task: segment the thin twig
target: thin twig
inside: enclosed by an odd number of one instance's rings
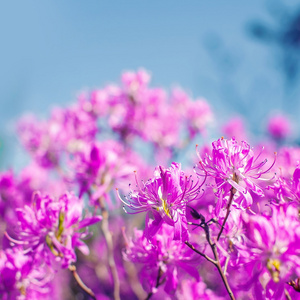
[[[108,253],[108,262],[111,272],[113,278],[114,288],[114,299],[116,300],[120,300],[120,283],[116,265],[115,263],[113,251],[114,251],[113,244],[112,236],[110,230],[109,232],[108,222],[109,214],[105,207],[104,202],[103,204],[103,200],[102,196],[99,200],[99,204],[102,212],[102,216],[101,229],[103,233],[104,237],[106,241]]]
[[[216,245],[214,242],[211,246],[214,256],[214,257],[217,262],[215,265],[217,268],[224,284],[229,296],[230,296],[230,299],[235,300],[235,298],[227,280],[227,278],[225,274],[222,270],[216,247]]]
[[[230,191],[230,198],[228,202],[227,211],[224,219],[219,233],[217,237],[217,241],[219,241],[228,218],[231,211],[230,209],[232,204],[234,195],[235,193],[235,189],[232,187]]]
[[[205,254],[199,251],[193,246],[188,242],[185,242],[186,245],[190,247],[193,251],[205,258],[216,266],[221,277],[228,294],[231,300],[235,300],[235,298],[227,280],[227,278],[225,274],[222,269],[220,262],[216,245],[216,242],[212,242],[210,235],[210,228],[206,221],[205,222],[198,225],[205,230],[206,239],[210,246],[214,256],[214,260],[209,257]],[[234,191],[232,190],[227,212],[229,211],[230,213],[230,208],[232,201],[234,193]],[[222,228],[224,228],[225,223],[224,221],[221,229],[219,234],[220,236],[222,232]],[[229,213],[228,213],[226,218],[225,219],[227,220]]]
[[[215,261],[205,254],[196,249],[194,246],[187,241],[184,243],[189,247],[195,252],[203,257],[207,260],[215,265],[216,265],[217,262]]]
[[[284,289],[285,295],[287,300],[292,300],[292,299],[287,289]]]
[[[146,295],[147,295],[143,288],[142,287],[140,282],[138,279],[137,272],[136,268],[134,264],[128,261],[124,261],[124,267],[126,271],[130,286],[137,297],[139,299],[145,299]]]
[[[77,272],[76,267],[75,265],[70,265],[69,268],[70,271],[72,272],[73,276],[77,283],[83,291],[85,291],[91,298],[96,300],[96,298],[94,292],[84,284],[84,283]]]
[[[231,256],[227,256],[225,263],[224,269],[224,273],[226,276],[228,264],[230,257]]]
[[[162,273],[162,271],[160,267],[159,266],[158,274],[157,276],[155,288],[157,289],[161,283],[160,284],[160,280]],[[149,300],[153,295],[154,294],[153,291],[150,291],[147,296],[145,300]]]

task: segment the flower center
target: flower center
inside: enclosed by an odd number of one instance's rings
[[[271,274],[273,281],[277,283],[278,281],[279,283],[280,265],[281,265],[279,260],[277,259],[268,259],[267,263],[267,267]]]
[[[172,218],[170,214],[170,210],[166,200],[163,199],[162,190],[161,192],[161,187],[159,187],[158,191],[158,195],[162,203],[162,206],[164,211],[169,218]],[[156,209],[159,210],[159,208]]]
[[[165,212],[168,216],[169,217],[171,218],[170,211],[168,206],[165,200],[163,199],[161,199],[163,204],[163,208]]]

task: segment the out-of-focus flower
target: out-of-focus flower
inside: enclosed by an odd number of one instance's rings
[[[147,212],[145,224],[145,233],[148,238],[152,238],[162,225],[164,222],[173,227],[174,237],[175,240],[187,241],[189,237],[187,229],[186,210],[186,204],[191,201],[198,199],[200,196],[200,190],[201,186],[198,179],[195,183],[191,177],[186,176],[181,169],[181,165],[173,162],[170,168],[166,169],[160,166],[155,170],[153,178],[141,183],[140,185],[136,179],[136,189],[131,190],[126,202],[120,197],[121,201],[129,208],[128,213],[134,213]],[[149,222],[149,214],[152,213],[154,220],[153,222]]]
[[[221,130],[224,135],[224,137],[229,139],[229,138],[233,137],[237,139],[238,140],[243,140],[247,137],[243,119],[239,117],[235,117],[231,119],[228,122],[222,126]]]
[[[48,128],[47,122],[39,122],[35,117],[30,115],[22,118],[19,122],[18,127],[18,132],[21,142],[25,148],[34,158],[41,166],[46,167],[53,167],[58,165],[59,157],[59,150],[57,141],[55,137],[53,137],[50,128]]]
[[[268,133],[275,139],[280,140],[286,138],[290,135],[291,131],[291,124],[289,118],[281,114],[279,114],[271,117],[268,122],[267,127]]]
[[[181,283],[179,291],[177,292],[177,296],[179,300],[194,299],[218,300],[222,300],[223,298],[216,295],[215,295],[213,291],[207,288],[206,284],[202,281],[196,282],[195,280],[191,279],[186,279],[181,282]]]
[[[279,149],[278,154],[278,158],[275,165],[276,172],[279,176],[287,178],[291,178],[294,172],[296,167],[299,166],[300,160],[300,148],[295,146],[293,147],[283,147]]]
[[[179,279],[183,277],[181,270],[184,270],[186,273],[199,280],[199,274],[197,268],[199,261],[199,257],[189,248],[184,244],[179,241],[174,241],[172,237],[172,228],[166,224],[163,224],[155,236],[149,240],[141,230],[135,230],[134,238],[128,241],[124,253],[125,260],[126,259],[141,266],[140,272],[140,276],[143,287],[148,292],[156,292],[158,286],[165,284],[164,290],[169,294],[173,294],[176,290]]]
[[[48,293],[49,289],[47,285],[52,276],[51,272],[46,265],[38,264],[31,255],[25,255],[23,249],[16,247],[11,249],[0,250],[0,291],[1,299],[13,299],[22,300],[41,299]]]
[[[124,87],[127,91],[129,94],[133,94],[133,95],[139,90],[141,90],[146,89],[151,79],[151,74],[146,71],[142,69],[141,69],[136,72],[128,71],[123,73],[121,79],[122,82]]]
[[[85,254],[89,254],[89,250],[86,244],[81,240],[87,237],[88,232],[80,230],[101,220],[101,216],[88,217],[82,218],[83,202],[72,193],[67,193],[56,199],[46,196],[42,196],[37,192],[33,199],[31,206],[25,205],[25,207],[17,209],[18,220],[18,226],[16,229],[19,239],[18,244],[23,244],[26,252],[30,252],[34,255],[39,255],[42,259],[46,259],[50,265],[53,254],[56,258],[56,260],[61,261],[63,268],[66,268],[72,263],[76,261],[75,247],[79,249]]]
[[[173,104],[176,111],[181,118],[183,123],[186,124],[190,139],[193,139],[197,134],[202,133],[200,134],[206,133],[206,129],[209,124],[213,121],[214,117],[210,106],[205,99],[199,98],[194,100],[189,97],[186,92],[179,88],[172,89],[171,100]]]
[[[150,88],[150,74],[144,70],[139,70],[136,72],[127,72],[123,73],[120,86],[114,85],[110,85],[102,89],[93,91],[90,97],[90,101],[94,114],[100,116],[107,117],[109,127],[118,134],[121,140],[127,144],[135,138],[139,138],[152,144],[155,148],[156,152],[161,151],[172,150],[182,144],[181,138],[188,133],[189,138],[193,138],[195,134],[205,132],[206,126],[212,119],[212,113],[210,107],[206,101],[201,99],[194,101],[184,92],[178,88],[173,89],[169,95],[163,88]],[[166,122],[166,120],[172,120],[172,122]]]
[[[20,120],[18,127],[18,131],[21,142],[27,150],[42,167],[49,168],[58,167],[62,154],[67,151],[72,153],[76,151],[84,141],[85,142],[90,141],[94,139],[97,132],[97,124],[95,116],[90,110],[86,110],[87,106],[80,103],[72,107],[65,109],[56,108],[52,112],[51,118],[47,121],[38,121],[34,116],[28,116]]]
[[[283,202],[292,202],[296,201],[299,205],[300,203],[300,168],[298,167],[297,167],[294,172],[292,178],[286,178],[282,176],[279,175],[273,185],[268,187],[269,189],[273,190],[274,194],[275,195],[277,199]]]
[[[257,300],[264,296],[268,299],[280,299],[284,294],[284,289],[289,281],[300,276],[300,254],[298,245],[300,236],[299,225],[299,215],[298,210],[294,205],[288,204],[275,206],[275,205],[270,206],[271,214],[253,215],[243,214],[243,220],[246,238],[245,243],[248,249],[249,255],[244,258],[244,263],[249,280],[245,280],[241,287],[248,289],[251,284],[254,288]]]
[[[88,145],[81,151],[77,153],[72,161],[70,161],[70,165],[74,171],[75,178],[74,179],[79,186],[79,198],[87,191],[90,195],[90,200],[92,205],[96,205],[99,199],[103,197],[109,205],[111,202],[109,195],[113,187],[117,186],[122,189],[128,186],[128,182],[132,176],[135,170],[139,169],[144,176],[149,174],[148,168],[139,155],[130,149],[126,149],[121,143],[112,140],[108,140],[104,142],[92,143]]]
[[[187,113],[185,117],[187,124],[190,136],[190,138],[193,138],[196,134],[201,133],[205,133],[205,131],[207,127],[207,125],[213,121],[213,114],[211,110],[210,106],[205,99],[197,99],[194,101],[190,101],[188,104]]]
[[[222,264],[225,264],[226,258],[230,259],[228,262],[230,266],[235,267],[239,265],[243,260],[243,259],[249,255],[248,248],[246,247],[244,242],[246,237],[244,228],[243,223],[243,219],[242,217],[244,213],[242,210],[232,210],[224,228],[223,233],[219,241],[218,246],[220,250],[225,254],[222,258]],[[220,231],[218,226],[216,231],[217,233]],[[220,219],[223,220],[224,217]]]

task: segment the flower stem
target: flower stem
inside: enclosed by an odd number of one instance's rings
[[[235,298],[227,280],[225,273],[222,269],[220,262],[216,244],[215,242],[212,242],[210,235],[210,229],[209,224],[205,223],[200,226],[204,229],[206,237],[206,239],[210,246],[214,256],[214,260],[209,257],[205,254],[199,251],[187,241],[184,243],[188,246],[195,252],[205,258],[210,262],[214,264],[218,271],[221,277],[228,294],[231,300],[235,300]],[[222,228],[224,228],[224,226],[229,215],[231,203],[234,195],[234,191],[232,189],[227,211],[227,213],[225,218],[221,229],[218,236],[222,234]]]
[[[157,277],[156,282],[155,288],[157,289],[161,283],[160,284],[160,280],[162,273],[162,272],[161,268],[159,268]],[[154,294],[152,290],[151,292],[149,292],[145,300],[149,300],[153,295]]]
[[[205,254],[196,249],[194,246],[187,241],[184,243],[189,247],[195,252],[203,257],[207,260],[215,265],[217,262],[215,261]]]
[[[230,196],[227,207],[227,211],[224,219],[219,233],[217,237],[217,241],[219,241],[220,238],[224,229],[226,223],[228,218],[231,211],[231,207],[233,200],[234,195],[236,191],[234,188],[231,188],[230,192]]]
[[[290,295],[287,289],[284,289],[285,295],[287,300],[292,300]]]
[[[228,294],[230,298],[230,299],[235,300],[235,298],[227,280],[227,278],[225,274],[222,269],[218,255],[217,248],[216,250],[216,245],[215,243],[211,245],[214,256],[214,257],[216,261],[215,267],[216,266],[224,284]]]
[[[99,198],[99,204],[102,212],[102,216],[101,229],[103,233],[104,237],[106,241],[108,253],[108,262],[111,272],[113,278],[114,286],[114,299],[116,300],[120,300],[120,283],[116,265],[115,263],[113,251],[113,244],[112,235],[110,231],[109,232],[108,222],[109,214],[105,207],[104,203],[103,202],[103,198]]]
[[[77,266],[71,265],[70,264],[69,269],[72,272],[73,276],[77,283],[83,291],[85,291],[92,299],[96,300],[96,298],[94,292],[84,284],[84,283],[77,272],[76,267]]]

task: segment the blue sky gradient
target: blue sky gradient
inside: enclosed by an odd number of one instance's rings
[[[237,113],[247,116],[250,124],[261,124],[271,109],[282,109],[287,110],[282,85],[282,74],[276,70],[276,62],[269,48],[251,38],[246,31],[250,21],[262,19],[271,24],[275,21],[268,12],[269,1],[254,0],[250,1],[162,1],[101,1],[91,0],[39,1],[27,0],[25,1],[8,1],[1,4],[0,19],[0,34],[1,38],[0,59],[1,64],[0,97],[0,135],[2,139],[3,157],[8,157],[8,150],[13,144],[13,124],[23,113],[33,112],[46,117],[54,105],[66,105],[74,100],[77,92],[83,89],[100,87],[109,82],[118,81],[120,73],[125,70],[143,67],[153,74],[152,84],[168,88],[175,85],[180,85],[194,96],[206,97],[222,120]],[[286,1],[289,7],[295,7],[297,1]],[[289,109],[293,112],[299,111],[299,106]],[[11,160],[5,160],[4,165]]]

